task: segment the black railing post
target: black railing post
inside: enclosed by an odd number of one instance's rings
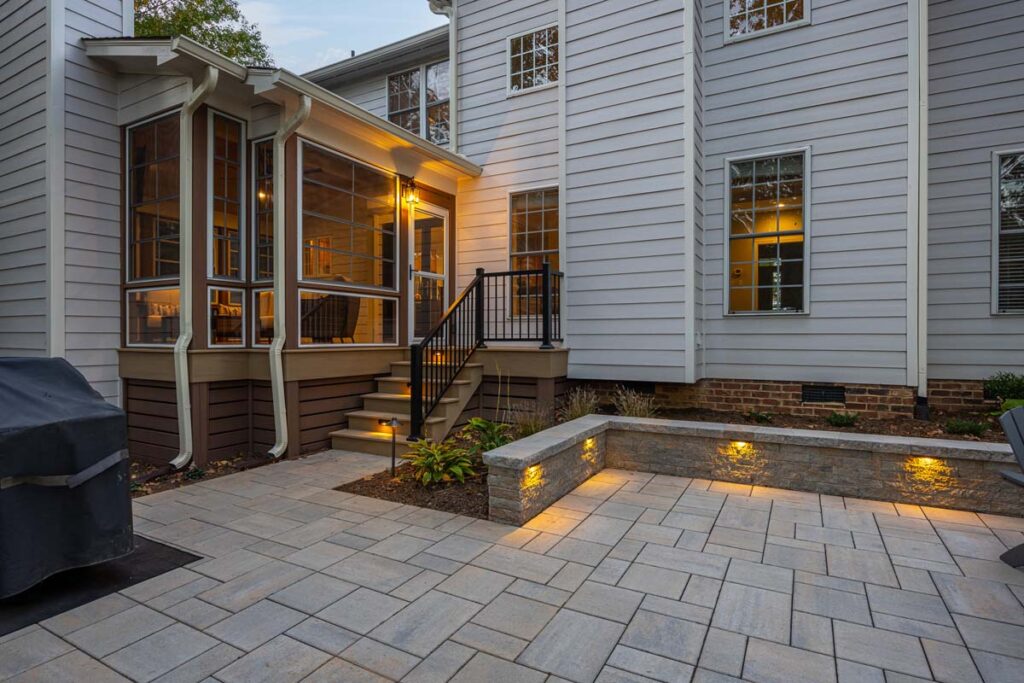
[[[475,337],[479,348],[486,348],[485,339],[485,300],[484,296],[485,290],[485,280],[484,276],[485,270],[482,268],[476,268],[476,284],[474,296],[476,297],[475,306]]]
[[[552,338],[552,279],[550,263],[545,260],[542,265],[542,340],[541,349],[553,349]]]
[[[410,428],[409,441],[416,441],[422,437],[423,415],[423,366],[422,349],[420,344],[414,343],[410,345],[410,387],[411,391],[410,402]]]

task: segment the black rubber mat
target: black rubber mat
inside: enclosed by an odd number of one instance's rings
[[[0,636],[7,634],[154,577],[201,559],[197,556],[136,535],[134,551],[125,557],[90,567],[69,570],[50,577],[24,592],[0,601]]]

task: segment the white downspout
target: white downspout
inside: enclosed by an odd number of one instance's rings
[[[450,96],[449,103],[449,148],[451,152],[458,154],[458,40],[457,17],[457,0],[430,0],[430,10],[436,14],[446,16],[449,20],[449,74],[450,78],[449,89]]]
[[[288,434],[283,369],[282,352],[286,339],[286,327],[285,256],[286,245],[285,236],[286,209],[285,204],[286,181],[285,146],[288,138],[307,120],[311,110],[311,98],[307,95],[301,95],[298,110],[284,122],[275,134],[273,145],[273,204],[274,210],[273,257],[274,334],[269,350],[270,372],[275,428],[275,443],[268,453],[276,460],[286,453],[288,445]]]
[[[919,119],[919,143],[918,147],[920,168],[918,192],[919,239],[918,244],[918,326],[917,379],[918,395],[927,417],[929,328],[928,317],[929,292],[928,287],[929,263],[929,79],[929,53],[930,49],[929,26],[929,8],[927,0],[921,0],[919,32]]]
[[[202,82],[192,92],[180,111],[180,146],[179,193],[180,197],[179,278],[180,293],[179,298],[180,331],[173,350],[179,435],[179,455],[171,461],[171,466],[177,470],[189,464],[193,456],[193,447],[188,357],[187,352],[193,337],[193,261],[192,257],[193,239],[193,195],[192,190],[193,168],[193,117],[196,110],[217,86],[219,71],[212,66],[207,66]]]
[[[916,388],[915,417],[927,418],[928,374],[928,163],[928,81],[929,45],[928,0],[909,0],[909,43],[909,111],[908,140],[909,183],[908,192],[908,224],[907,323],[908,327],[907,366],[908,383]]]

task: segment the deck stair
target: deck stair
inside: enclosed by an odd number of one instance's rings
[[[380,420],[398,419],[398,455],[407,451],[411,420],[410,361],[391,363],[391,375],[376,378],[376,392],[363,395],[363,409],[348,413],[348,428],[331,432],[332,445],[335,449],[390,456],[391,452],[391,429],[380,425]],[[423,437],[434,441],[440,441],[448,436],[483,380],[483,364],[467,364],[445,392],[443,398],[424,422]]]

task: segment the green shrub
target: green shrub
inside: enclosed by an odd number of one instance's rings
[[[747,415],[748,418],[760,424],[766,424],[771,423],[773,418],[770,413],[755,411],[750,411]]]
[[[197,467],[193,467],[185,472],[185,477],[190,480],[199,480],[205,477],[207,473],[202,469]]]
[[[532,403],[521,402],[511,406],[507,412],[506,417],[516,438],[524,438],[548,428],[553,422],[553,416],[550,406],[537,402]]]
[[[984,387],[987,394],[1004,401],[1010,399],[1024,399],[1024,375],[1007,372],[1000,372],[985,380]]]
[[[567,422],[591,414],[598,413],[600,402],[598,395],[593,389],[583,386],[578,386],[569,391],[563,399],[556,412],[556,417],[559,422]]]
[[[833,427],[851,427],[855,425],[859,416],[857,413],[851,412],[833,412],[826,418],[826,422]]]
[[[470,454],[462,448],[457,447],[453,441],[436,442],[420,439],[411,448],[411,464],[415,478],[424,486],[450,482],[455,479],[461,483],[465,481],[466,476],[472,476],[476,473],[472,468],[472,462]]]
[[[973,420],[960,418],[954,418],[946,422],[945,431],[950,434],[961,435],[965,435],[982,436],[989,428],[987,424]]]
[[[483,418],[474,417],[470,419],[468,423],[462,430],[462,436],[469,442],[471,454],[478,456],[485,452],[504,446],[512,440],[509,425],[489,421]]]
[[[1001,415],[1003,413],[1018,407],[1024,407],[1024,398],[1020,399],[1008,399],[1002,402],[1001,408],[999,413],[996,413]]]
[[[655,417],[657,413],[656,398],[652,395],[643,393],[620,385],[616,389],[612,397],[612,402],[617,414],[621,416],[641,418],[648,418]]]

